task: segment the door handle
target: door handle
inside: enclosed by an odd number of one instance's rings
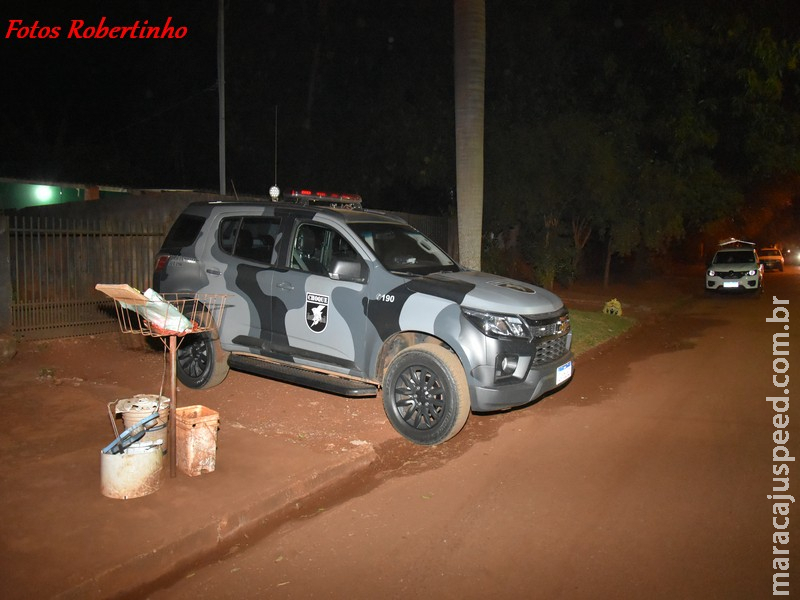
[[[217,269],[207,268],[206,271],[208,274],[217,276],[220,275],[221,275],[221,271]]]
[[[288,282],[281,282],[277,284],[277,288],[278,287],[284,290],[288,290],[289,291],[294,290],[294,285]]]

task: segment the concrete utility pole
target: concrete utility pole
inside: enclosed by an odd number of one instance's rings
[[[218,25],[217,48],[218,84],[219,108],[219,188],[221,196],[226,194],[226,182],[225,121],[225,72],[224,49],[224,0],[218,0]]]

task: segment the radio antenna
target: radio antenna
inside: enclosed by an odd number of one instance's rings
[[[272,201],[277,201],[280,195],[280,191],[277,184],[277,168],[278,160],[277,156],[278,150],[278,105],[275,106],[274,131],[274,183],[268,192]]]

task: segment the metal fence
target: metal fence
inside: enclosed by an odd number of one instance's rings
[[[128,283],[140,289],[149,287],[152,275],[152,260],[164,235],[163,223],[75,220],[38,217],[11,217],[9,225],[9,256],[12,297],[11,302],[12,331],[20,339],[44,339],[109,332],[118,328],[114,307],[109,299],[93,288],[98,283]]]
[[[151,285],[153,259],[165,234],[165,222],[126,220],[77,220],[42,217],[10,217],[8,230],[11,289],[11,332],[19,339],[48,339],[113,332],[119,329],[113,301],[95,289],[96,283],[126,283],[142,291]],[[448,219],[401,214],[408,221],[447,250],[454,236],[450,235]]]

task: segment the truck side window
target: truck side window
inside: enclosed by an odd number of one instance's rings
[[[363,283],[366,282],[368,275],[368,269],[366,263],[350,243],[350,242],[337,232],[332,232],[332,236],[330,256],[327,265],[327,269],[331,278]]]
[[[351,264],[358,263],[357,267],[363,278],[366,273],[366,265],[352,245],[339,233],[326,227],[305,223],[300,225],[296,232],[293,246],[291,264],[292,268],[307,272],[338,278],[339,271],[345,261]]]
[[[275,264],[275,241],[280,229],[280,219],[276,218],[256,217],[237,217],[225,219],[221,222],[218,233],[219,246],[224,251],[240,258],[266,264]]]
[[[328,273],[323,264],[323,247],[328,230],[322,227],[316,226],[309,224],[302,224],[296,231],[292,252],[292,259],[291,264],[292,268],[311,273],[326,275]]]

